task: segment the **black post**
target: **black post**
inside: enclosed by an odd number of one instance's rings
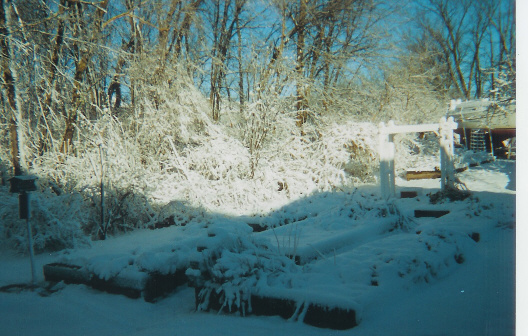
[[[19,215],[20,219],[26,219],[26,223],[28,238],[28,248],[30,256],[31,268],[32,280],[32,284],[35,285],[36,281],[36,275],[34,257],[34,253],[32,231],[31,226],[29,221],[30,217],[30,193],[23,191],[19,193]]]
[[[100,174],[101,174],[100,186],[101,194],[100,206],[101,204],[101,214],[100,219],[101,223],[100,225],[103,235],[103,240],[105,240],[107,236],[107,228],[105,224],[105,217],[104,212],[105,214],[104,201],[104,166],[103,155],[102,144],[99,144],[100,158],[101,170]]]

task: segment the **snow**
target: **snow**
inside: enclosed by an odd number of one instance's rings
[[[479,261],[468,263],[453,275],[437,282],[434,286],[420,285],[413,288],[414,295],[408,297],[408,292],[400,293],[389,300],[385,300],[374,315],[365,316],[362,323],[357,328],[358,334],[367,335],[441,335],[512,335],[515,317],[514,303],[514,284],[512,278],[516,260],[512,258],[514,241],[510,231],[502,230],[494,233],[495,237],[487,237],[478,244],[485,244],[484,248],[476,249],[470,257]]]
[[[196,257],[196,246],[203,246],[214,252],[222,251],[211,272],[230,280],[221,287],[233,299],[227,303],[237,305],[236,296],[244,294],[242,288],[256,293],[294,299],[298,302],[318,302],[330,306],[356,309],[360,319],[358,327],[342,331],[315,328],[299,322],[275,317],[238,316],[221,313],[195,312],[194,289],[185,286],[154,304],[96,291],[83,285],[57,285],[53,294],[39,289],[0,293],[0,324],[4,335],[53,335],[58,334],[97,335],[292,335],[513,335],[515,326],[515,162],[499,160],[469,169],[456,175],[473,193],[473,197],[462,201],[429,204],[428,194],[438,191],[440,179],[405,181],[397,178],[397,190],[418,190],[418,197],[413,199],[394,199],[387,203],[381,200],[376,186],[357,187],[337,192],[316,193],[265,214],[253,216],[231,217],[212,213],[186,225],[154,230],[140,230],[86,246],[36,256],[37,271],[50,262],[67,262],[80,265],[106,279],[118,276],[141,284],[146,271],[173,272]],[[30,281],[29,259],[6,250],[0,252],[0,286]],[[451,213],[439,218],[412,218],[413,209],[447,209]],[[270,225],[273,229],[258,233],[251,233],[246,223]],[[287,254],[297,254],[305,264],[297,267]],[[475,232],[480,234],[478,242],[469,236]],[[39,272],[37,282],[43,282],[43,275]]]

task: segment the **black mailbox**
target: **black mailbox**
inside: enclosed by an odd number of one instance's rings
[[[10,184],[10,192],[13,193],[22,193],[32,191],[36,191],[37,189],[35,182],[37,178],[36,176],[28,175],[26,176],[16,176],[10,179],[9,178]]]

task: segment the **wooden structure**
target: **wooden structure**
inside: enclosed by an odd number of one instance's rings
[[[513,146],[513,154],[515,154],[516,120],[516,107],[515,103],[508,104],[504,107],[495,102],[488,99],[482,99],[468,101],[452,100],[450,106],[448,115],[454,118],[459,127],[455,132],[460,135],[460,143],[468,149],[478,152],[488,152],[495,156],[500,156],[503,154],[509,158],[512,154],[512,144]]]
[[[394,134],[402,133],[423,132],[437,132],[440,136],[440,168],[441,184],[442,190],[454,186],[454,166],[453,162],[454,148],[454,144],[453,131],[458,127],[452,118],[447,119],[442,117],[438,124],[404,125],[400,126],[396,125],[390,120],[386,126],[382,121],[379,126],[379,133],[380,175],[380,183],[382,196],[387,199],[395,196],[395,172],[394,159],[395,155]]]

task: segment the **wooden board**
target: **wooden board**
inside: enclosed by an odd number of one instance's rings
[[[430,217],[439,218],[451,212],[448,210],[416,210],[414,211],[416,219],[417,218],[424,217]]]
[[[441,171],[435,171],[437,170],[433,171],[407,171],[406,176],[407,181],[414,180],[425,179],[429,179],[440,178],[441,176]]]
[[[403,198],[414,198],[418,196],[418,192],[416,191],[401,191],[400,193],[400,197]]]
[[[173,292],[178,287],[187,284],[188,280],[185,274],[186,267],[169,274],[164,274],[157,272],[145,273],[142,280],[133,279],[118,275],[118,276],[108,279],[104,279],[92,273],[88,272],[82,267],[74,265],[55,263],[44,265],[43,270],[45,280],[51,282],[58,282],[63,281],[67,284],[84,284],[98,290],[114,294],[120,294],[132,298],[138,298],[142,297],[146,302],[153,302],[169,293]]]

